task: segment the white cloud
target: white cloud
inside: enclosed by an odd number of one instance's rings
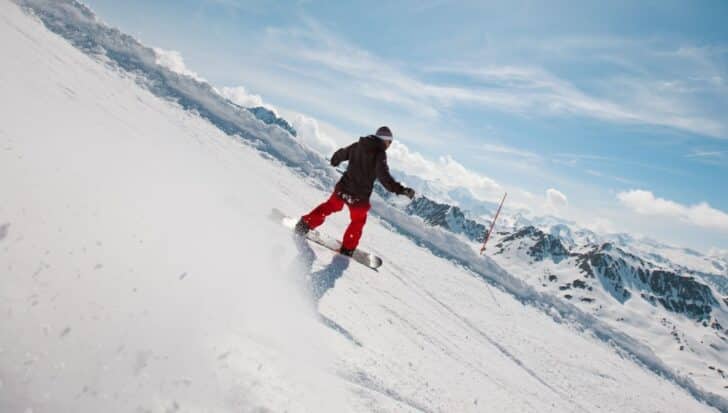
[[[598,234],[608,234],[616,232],[615,227],[611,221],[607,219],[599,217],[595,218],[582,223],[584,227]]]
[[[430,70],[437,72],[469,76],[483,85],[470,88],[476,94],[460,93],[457,98],[486,106],[494,106],[502,110],[538,114],[563,115],[579,115],[608,121],[626,123],[638,123],[670,127],[716,137],[725,137],[726,129],[725,123],[706,114],[702,114],[676,93],[669,94],[661,87],[666,83],[647,79],[626,77],[611,79],[612,85],[603,93],[588,93],[566,80],[558,77],[541,68],[502,66],[475,67],[471,64],[461,66],[439,67]],[[621,95],[614,94],[610,89],[619,90]]]
[[[305,71],[305,77],[329,84],[339,90],[345,90],[348,96],[362,97],[377,101],[404,109],[415,115],[430,118],[439,117],[440,110],[433,105],[428,96],[436,93],[445,94],[441,91],[428,91],[433,86],[421,82],[398,69],[384,60],[339,38],[313,19],[304,19],[301,27],[286,29],[277,29],[271,28],[267,30],[266,51],[276,51],[286,59],[293,59],[295,63],[290,66]]]
[[[156,63],[178,74],[190,77],[198,81],[206,81],[195,72],[188,69],[185,64],[182,56],[180,52],[158,48],[153,48],[156,56]]]
[[[298,134],[298,139],[305,145],[316,151],[327,158],[330,157],[337,147],[336,143],[319,128],[319,125],[316,119],[300,114],[295,114],[291,122]]]
[[[635,181],[617,176],[608,175],[599,171],[592,169],[586,169],[583,171],[589,175],[601,178],[610,179],[619,182],[623,184],[629,184],[634,185]]]
[[[293,31],[278,30],[271,32],[292,41],[284,45],[289,55],[337,73],[361,95],[389,103],[395,103],[423,116],[437,116],[454,102],[475,104],[498,110],[546,114],[574,114],[612,121],[666,126],[719,137],[725,134],[726,126],[724,122],[684,98],[685,88],[666,92],[665,85],[676,84],[669,79],[630,77],[609,78],[612,87],[607,86],[600,92],[595,91],[587,92],[568,81],[552,74],[543,68],[506,65],[481,67],[472,63],[431,68],[429,72],[438,72],[468,76],[480,82],[476,85],[438,84],[421,80],[396,65],[357,47],[342,41],[314,21],[309,20],[305,29]],[[721,76],[709,76],[712,83]]]
[[[718,158],[723,157],[726,153],[727,152],[721,151],[715,151],[697,150],[697,149],[690,152],[692,153],[687,156],[690,158]]]
[[[714,166],[726,166],[726,160],[728,160],[728,151],[715,150],[694,149],[685,157],[693,161]]]
[[[480,146],[480,150],[481,149],[487,152],[495,153],[514,157],[519,158],[524,158],[532,160],[540,159],[541,157],[534,153],[521,150],[513,147],[497,144],[486,143]]]
[[[728,261],[728,250],[724,249],[720,249],[714,247],[709,250],[708,255],[712,257],[719,258]]]
[[[240,106],[247,108],[265,106],[273,111],[273,108],[264,105],[262,97],[259,95],[249,93],[243,86],[238,86],[236,87],[223,87],[218,93],[232,102]]]
[[[648,215],[678,217],[683,214],[685,207],[675,202],[655,197],[652,192],[641,190],[630,190],[632,191],[621,192],[616,196],[623,204],[639,214]]]
[[[719,228],[723,230],[728,230],[728,214],[722,211],[713,208],[708,204],[704,202],[687,208],[687,216],[688,220],[696,225],[707,228]]]
[[[405,111],[419,119],[436,122],[456,104],[480,107],[484,109],[529,115],[570,116],[575,115],[613,122],[664,126],[715,137],[728,137],[728,124],[718,112],[700,103],[702,94],[715,95],[721,102],[725,95],[716,91],[717,85],[723,83],[723,75],[712,66],[698,67],[694,55],[658,53],[654,44],[626,39],[579,39],[559,44],[556,55],[562,60],[590,58],[592,63],[606,62],[630,64],[621,71],[610,77],[568,79],[548,70],[546,63],[555,56],[552,44],[531,46],[510,42],[520,52],[532,50],[550,57],[537,56],[533,61],[544,61],[544,66],[496,65],[481,62],[508,61],[508,56],[486,56],[478,61],[467,61],[453,64],[410,69],[402,62],[384,58],[343,40],[316,21],[309,18],[296,28],[270,28],[265,31],[265,50],[283,60],[289,76],[294,72],[303,80],[346,92],[348,98],[370,106],[374,101],[384,107]],[[430,80],[427,75],[434,73],[467,77],[468,81],[450,80]],[[511,49],[506,41],[491,53]]]
[[[429,160],[419,153],[411,151],[406,145],[395,140],[387,152],[392,164],[397,169],[425,180],[433,181],[443,185],[450,189],[461,188],[469,189],[477,198],[492,201],[497,200],[503,191],[502,187],[492,179],[483,175],[474,172],[468,169],[449,155],[442,156],[436,161]]]
[[[630,190],[632,191],[621,192],[617,194],[617,198],[621,203],[635,212],[642,215],[661,217],[676,218],[682,221],[699,227],[723,230],[728,232],[728,214],[722,211],[713,208],[705,202],[690,206],[681,204],[673,201],[655,197],[652,192],[643,190]]]
[[[547,208],[554,212],[562,210],[568,206],[568,200],[566,196],[561,192],[553,188],[546,189],[546,204]]]

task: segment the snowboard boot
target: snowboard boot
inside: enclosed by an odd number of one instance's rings
[[[339,251],[340,254],[350,257],[353,255],[354,250],[352,249],[347,249],[342,246]]]
[[[297,223],[294,229],[294,231],[297,235],[304,236],[310,231],[310,228],[306,222],[305,222],[302,217]]]

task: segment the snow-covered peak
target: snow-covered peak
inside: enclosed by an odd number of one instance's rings
[[[607,234],[603,236],[603,238],[619,246],[623,247],[632,245],[636,241],[635,237],[629,234],[623,233],[615,233],[613,234]]]
[[[276,125],[280,127],[294,136],[297,136],[297,132],[289,122],[282,118],[278,117],[275,112],[265,107],[261,106],[246,108],[260,120],[267,124],[272,125]]]
[[[565,224],[557,224],[550,227],[549,232],[552,236],[557,238],[561,240],[568,248],[572,248],[576,246],[576,243],[570,227]]]
[[[466,188],[455,188],[448,191],[447,193],[457,206],[458,206],[469,216],[487,220],[491,219],[498,206],[498,203],[484,201],[474,196],[470,190]]]

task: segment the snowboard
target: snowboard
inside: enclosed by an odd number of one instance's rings
[[[341,247],[341,242],[315,230],[310,230],[305,236],[305,238],[338,254]],[[357,262],[376,271],[383,263],[382,259],[372,254],[357,248],[350,258]],[[271,212],[270,217],[271,219],[280,223],[289,229],[294,230],[298,219],[289,217],[278,209],[274,208]]]

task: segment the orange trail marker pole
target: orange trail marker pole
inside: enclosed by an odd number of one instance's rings
[[[501,210],[507,195],[507,193],[505,193],[499,206],[497,210],[493,220],[491,223],[490,228],[487,233],[483,245],[480,250],[480,254],[482,255],[486,248],[486,246],[492,232]]]

